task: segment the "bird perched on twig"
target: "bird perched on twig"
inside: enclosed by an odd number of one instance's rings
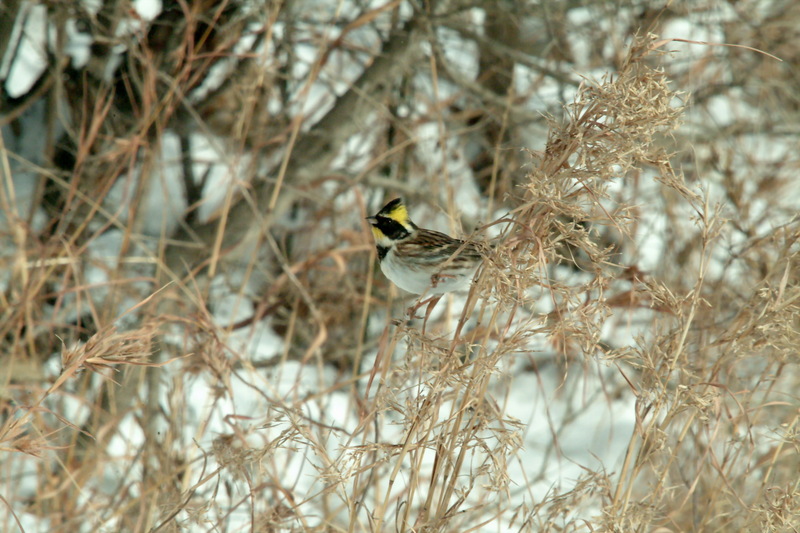
[[[375,215],[366,218],[371,224],[381,268],[386,277],[403,290],[416,294],[427,294],[433,297],[429,300],[425,300],[412,309],[412,313],[426,302],[430,301],[426,314],[426,320],[434,306],[444,293],[467,289],[477,269],[483,260],[483,256],[477,244],[451,237],[443,233],[419,227],[410,219],[407,208],[400,197],[389,202]]]

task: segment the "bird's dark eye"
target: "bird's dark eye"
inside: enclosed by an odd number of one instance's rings
[[[402,239],[408,237],[410,233],[402,224],[390,218],[378,216],[376,225],[380,231],[384,233],[389,238],[395,240]]]

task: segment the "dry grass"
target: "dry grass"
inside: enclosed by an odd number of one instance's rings
[[[100,82],[102,55],[78,73],[56,59],[40,85],[51,101],[24,98],[10,102],[0,143],[2,238],[0,398],[0,529],[35,531],[489,531],[797,531],[800,527],[797,348],[800,344],[797,193],[797,107],[796,59],[777,37],[800,43],[784,21],[800,22],[797,9],[751,22],[732,16],[724,26],[712,16],[720,6],[642,12],[628,31],[610,24],[611,4],[588,8],[589,22],[565,7],[544,14],[526,3],[513,16],[494,6],[483,29],[465,10],[404,21],[394,5],[354,13],[334,29],[328,12],[196,3],[173,7],[158,19],[173,30],[118,37],[103,21],[121,22],[124,14],[104,11],[86,18],[95,34],[130,48],[115,83]],[[455,233],[462,224],[493,246],[470,294],[441,301],[427,333],[401,315],[407,304],[379,273],[364,216],[396,193],[406,195],[416,221]],[[787,61],[781,64],[751,50],[697,46],[670,54],[664,41],[643,35],[677,20],[725,32],[726,41],[772,52]],[[475,42],[479,74],[468,77],[451,40]],[[25,127],[50,132],[38,156],[23,149]],[[548,43],[527,35],[517,16],[549,23]],[[203,78],[232,59],[224,84],[199,92]],[[710,121],[721,100],[732,109],[727,125]],[[571,76],[577,66],[611,72],[596,79]],[[589,34],[610,45],[578,50]],[[486,220],[459,218],[471,203]],[[508,69],[516,65],[519,88],[508,90]],[[55,25],[70,13],[55,5],[49,14]],[[251,32],[252,48],[237,48],[238,36]],[[161,217],[165,202],[181,215]],[[551,98],[554,86],[569,99]]]

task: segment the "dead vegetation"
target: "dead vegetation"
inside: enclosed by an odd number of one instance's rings
[[[543,8],[537,4],[441,2],[314,8],[304,4],[175,3],[127,33],[111,31],[131,15],[106,4],[97,12],[67,1],[40,12],[63,40],[69,19],[96,39],[88,65],[76,68],[60,47],[29,91],[2,100],[0,278],[0,463],[1,529],[11,531],[474,531],[797,531],[800,527],[797,354],[800,343],[800,285],[798,281],[798,117],[795,45],[800,45],[800,11],[767,2],[751,21],[757,2],[644,9],[636,3]],[[401,193],[420,224],[489,241],[493,247],[470,293],[441,301],[427,334],[401,314],[409,304],[379,273],[364,216]],[[665,41],[687,25],[742,49]],[[12,2],[5,8],[15,21],[33,17],[30,4]],[[29,45],[5,32],[0,52]],[[115,76],[104,74],[124,47]]]

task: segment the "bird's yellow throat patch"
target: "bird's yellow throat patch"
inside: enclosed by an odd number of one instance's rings
[[[381,242],[384,238],[385,240],[386,236],[378,227],[374,226],[371,227],[371,228],[374,238],[377,242]]]

